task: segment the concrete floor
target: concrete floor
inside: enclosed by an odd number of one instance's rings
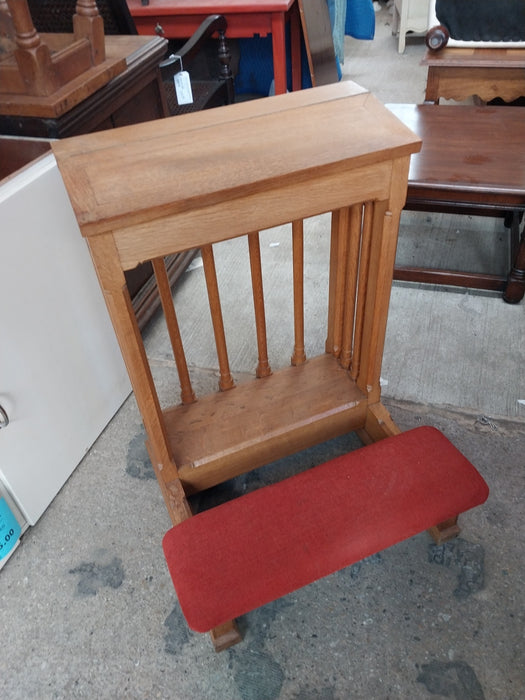
[[[519,700],[525,696],[525,613],[523,535],[525,452],[525,351],[525,305],[507,306],[497,294],[399,285],[393,290],[383,371],[385,403],[402,429],[428,423],[441,429],[470,458],[488,482],[492,493],[485,505],[462,516],[461,538],[438,548],[425,532],[246,616],[238,622],[245,637],[242,644],[216,655],[207,636],[190,632],[182,618],[162,554],[161,539],[170,523],[143,444],[144,434],[134,398],[128,399],[36,526],[24,535],[21,545],[0,574],[1,628],[0,697],[7,700],[88,698],[266,700],[421,700],[434,697],[461,700]],[[390,33],[390,12],[382,5],[373,42],[346,41],[345,74],[369,88],[383,101],[421,101],[425,76],[419,63],[424,51],[421,40],[411,40],[401,57]],[[163,326],[154,322],[148,330],[148,352],[163,395],[172,395],[175,383]],[[319,462],[359,444],[351,434],[274,467],[289,472],[298,464]],[[189,360],[197,391],[216,383],[214,362],[203,341]],[[280,255],[289,237],[284,227],[265,233],[264,256]],[[235,248],[219,260],[219,274],[236,299],[240,290],[227,281],[238,269]],[[245,491],[273,478],[266,469],[223,487],[231,494]],[[184,335],[207,338],[201,315],[195,305],[181,323]],[[197,263],[177,289],[177,305],[194,296],[201,272]],[[235,373],[251,372],[254,362],[248,350],[240,345],[230,350]],[[464,226],[466,222],[430,217],[429,237]],[[273,351],[279,362],[288,360],[287,340],[281,332]],[[271,291],[279,305],[279,265],[273,265]],[[400,233],[410,255],[410,222],[407,218]],[[307,311],[313,327],[320,307],[312,302]],[[313,266],[324,253],[317,247],[310,254]],[[326,224],[322,217],[310,224],[323,233]],[[465,248],[458,256],[464,264]]]

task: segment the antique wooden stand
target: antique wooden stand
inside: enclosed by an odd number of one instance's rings
[[[103,21],[99,14],[95,0],[78,0],[73,20],[74,34],[38,34],[34,26],[26,0],[0,0],[0,114],[9,114],[42,117],[56,117],[66,112],[103,86],[126,68],[125,57],[106,59]]]
[[[194,114],[56,142],[53,148],[82,231],[86,237],[127,366],[147,433],[149,453],[174,525],[201,517],[192,515],[187,496],[284,456],[345,433],[356,430],[366,444],[400,433],[381,401],[380,373],[400,214],[405,202],[410,155],[420,148],[420,140],[364,89],[347,82]],[[166,278],[164,256],[197,247],[201,249],[218,359],[219,392],[196,399],[173,301]],[[259,360],[254,380],[236,385],[230,369],[213,249],[222,241],[247,235],[246,261],[251,270],[255,326]],[[293,323],[295,339],[290,366],[272,372],[268,356],[259,230],[292,221],[293,257]],[[181,404],[162,407],[126,287],[124,273],[146,259],[153,261],[180,382]],[[303,300],[303,218],[332,212],[332,236],[325,353],[309,359],[305,356]],[[218,650],[239,640],[234,623],[221,621],[211,633]],[[454,534],[457,511],[447,506],[444,527]],[[375,504],[383,488],[367,487]],[[262,507],[271,520],[273,505]],[[410,516],[409,508],[399,518]]]

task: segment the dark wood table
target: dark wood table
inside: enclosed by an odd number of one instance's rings
[[[525,294],[525,232],[520,236],[519,228],[521,216],[525,210],[525,107],[489,106],[390,104],[391,111],[423,140],[422,150],[411,157],[406,209],[503,217],[508,225],[511,238],[511,252],[510,271],[507,278],[499,275],[432,269],[430,260],[427,268],[396,267],[394,279],[421,282],[426,282],[504,291],[504,299],[511,303],[518,303]]]
[[[486,102],[498,97],[507,102],[511,102],[525,95],[525,49],[481,48],[447,48],[436,51],[428,50],[421,64],[428,66],[428,70],[425,100],[438,104],[440,98],[461,101],[475,95]]]
[[[126,0],[139,34],[152,35],[156,34],[171,39],[186,39],[192,36],[203,20],[210,14],[223,14],[227,21],[226,37],[231,38],[250,38],[256,35],[263,37],[271,34],[274,68],[275,94],[281,94],[287,92],[287,64],[285,34],[286,23],[290,22],[291,38],[292,85],[294,90],[301,89],[301,32],[297,3],[293,0],[152,0],[144,6],[140,0]]]

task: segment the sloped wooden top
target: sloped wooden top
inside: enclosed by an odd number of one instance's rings
[[[372,95],[351,81],[205,111],[57,141],[53,145],[53,149],[83,234],[88,236],[169,216],[219,202],[225,202],[268,190],[290,180],[306,182],[324,172],[332,174],[361,166],[408,155],[419,150],[421,141]]]

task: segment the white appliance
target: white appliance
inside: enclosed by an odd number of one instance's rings
[[[0,182],[0,294],[0,499],[5,493],[23,530],[37,521],[130,392],[130,384],[85,242],[81,235],[53,155],[49,153]],[[1,566],[8,557],[0,560]]]

